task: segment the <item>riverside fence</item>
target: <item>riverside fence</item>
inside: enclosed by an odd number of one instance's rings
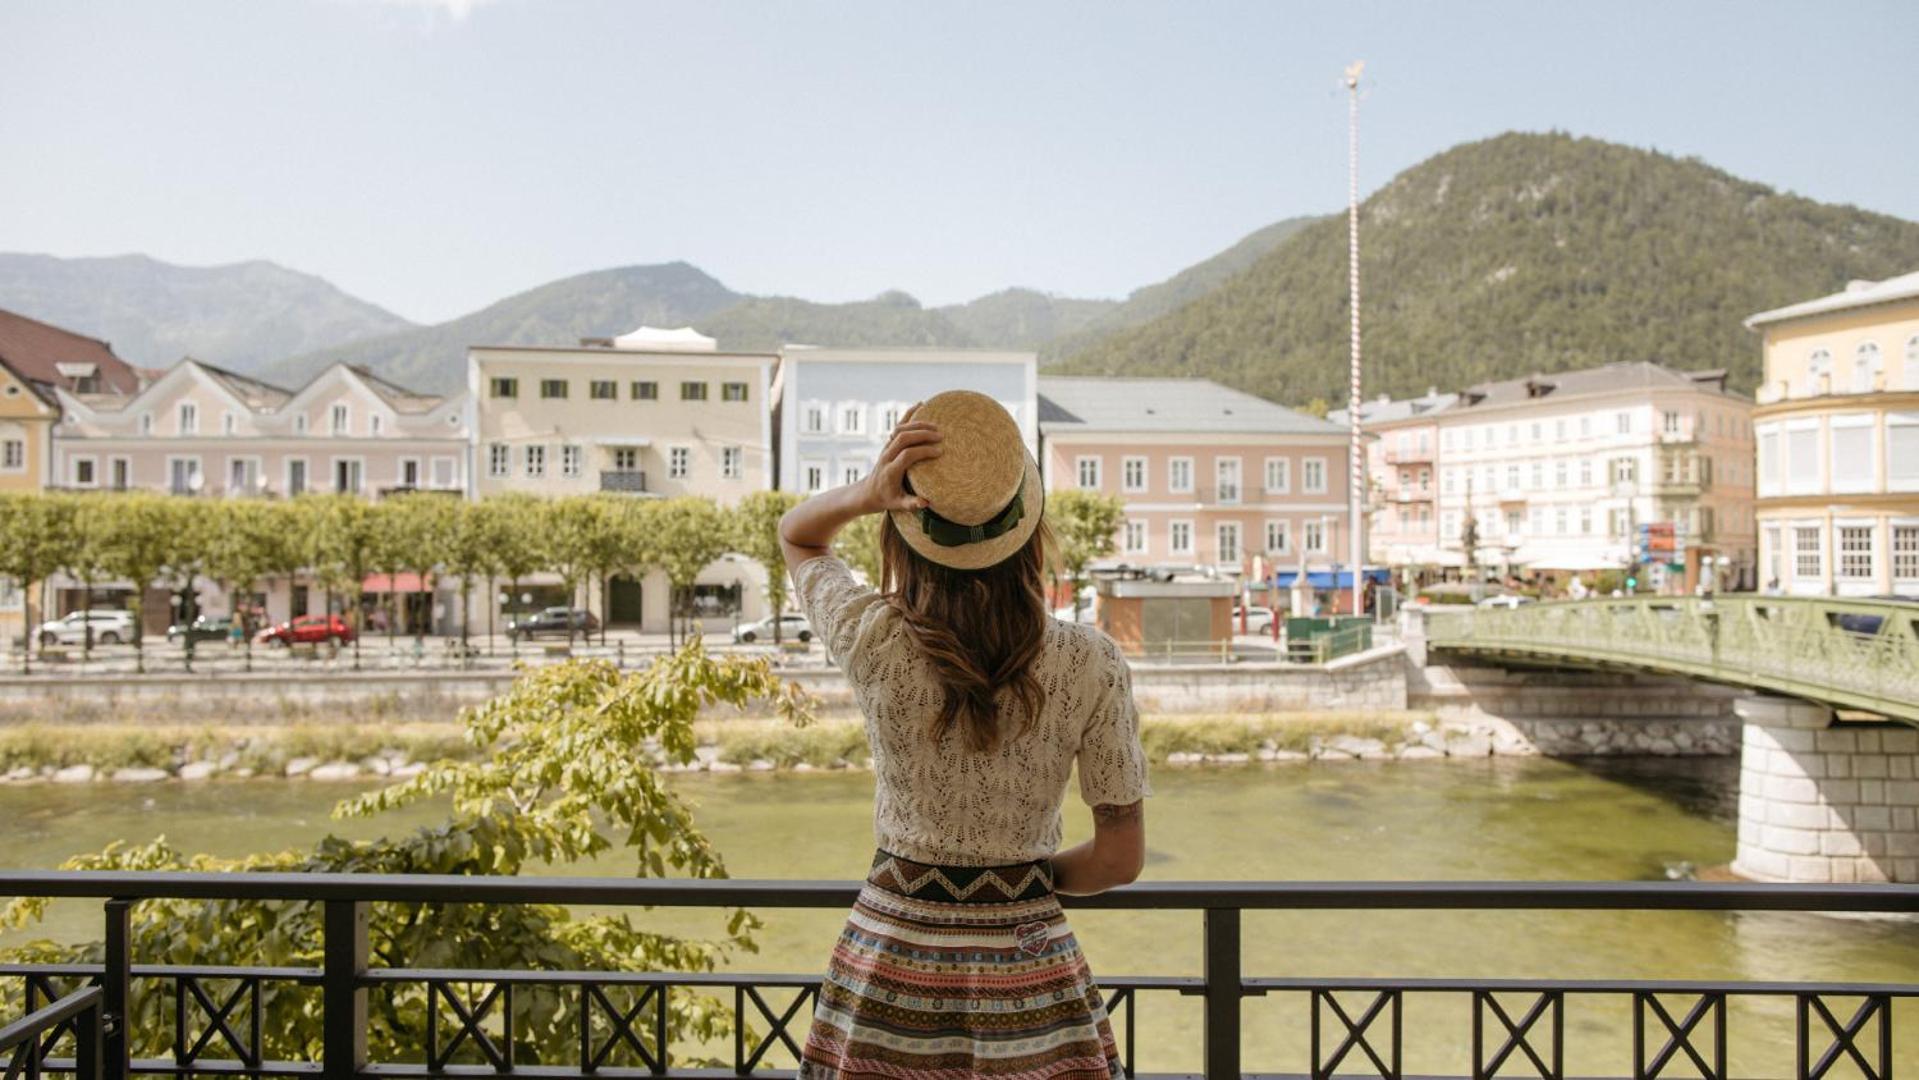
[[[102,900],[103,957],[96,965],[0,965],[0,978],[20,981],[25,1012],[0,1029],[7,1080],[58,1072],[86,1077],[232,1075],[364,1080],[376,1077],[691,1078],[772,1075],[775,1050],[796,1054],[819,989],[819,976],[681,972],[424,969],[373,966],[367,932],[369,904],[572,904],[606,908],[846,908],[859,890],[855,883],[812,881],[701,881],[447,876],[0,871],[0,896]],[[1729,883],[1472,883],[1152,882],[1066,902],[1073,909],[1200,912],[1204,964],[1201,976],[1101,976],[1129,1077],[1135,1074],[1139,1002],[1166,994],[1199,998],[1204,1020],[1194,1034],[1208,1079],[1248,1076],[1241,1058],[1242,1002],[1251,997],[1295,995],[1309,1011],[1313,1039],[1307,1061],[1262,1064],[1256,1075],[1405,1077],[1404,1001],[1411,995],[1457,995],[1471,1003],[1458,1020],[1471,1031],[1471,1076],[1528,1075],[1563,1080],[1567,1002],[1597,997],[1630,1001],[1632,1077],[1729,1076],[1728,1000],[1751,995],[1792,1001],[1797,1054],[1776,1073],[1811,1080],[1841,1075],[1890,1080],[1895,1059],[1893,1005],[1919,995],[1919,984],[1773,981],[1317,978],[1252,977],[1242,970],[1242,914],[1268,910],[1798,911],[1919,914],[1919,886],[1762,885]],[[319,966],[205,966],[133,963],[129,942],[129,909],[144,899],[241,900],[322,905],[325,946]],[[735,1031],[729,1065],[689,1067],[692,1049],[668,1044],[668,998],[678,992],[729,995]],[[410,1061],[369,1061],[367,1047],[368,996],[406,983],[428,989],[427,1027]],[[302,987],[320,998],[319,1052],[301,1061],[263,1057],[261,996],[264,988]],[[514,1046],[514,995],[543,991],[578,1024],[578,1052],[562,1060],[530,1060]],[[132,1058],[126,1018],[136,983],[171,990],[171,1056]]]

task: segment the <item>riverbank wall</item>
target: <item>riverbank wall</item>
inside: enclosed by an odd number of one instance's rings
[[[1408,662],[1407,709],[1431,711],[1443,726],[1484,731],[1505,752],[1567,757],[1617,755],[1686,756],[1729,756],[1740,752],[1742,720],[1733,711],[1739,690],[1690,680],[1647,675],[1565,671],[1535,671],[1437,665],[1421,667]]]

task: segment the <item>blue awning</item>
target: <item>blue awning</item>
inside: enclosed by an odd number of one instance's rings
[[[1349,571],[1308,571],[1306,582],[1309,587],[1316,589],[1350,589],[1353,584],[1353,574]],[[1390,582],[1390,570],[1383,568],[1369,568],[1363,572],[1365,579],[1377,584],[1386,584]],[[1290,588],[1298,575],[1298,571],[1282,571],[1275,574],[1274,583],[1278,588]]]

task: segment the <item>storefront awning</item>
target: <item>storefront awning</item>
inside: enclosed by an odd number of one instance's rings
[[[396,575],[375,574],[365,577],[361,592],[371,594],[430,592],[430,580],[424,580],[420,574],[407,572]]]
[[[1316,589],[1351,589],[1353,581],[1352,572],[1343,570],[1336,573],[1332,571],[1307,571],[1307,585]],[[1379,584],[1390,582],[1390,570],[1383,568],[1369,568],[1364,571],[1365,578]],[[1275,575],[1275,584],[1282,588],[1290,588],[1299,574],[1297,570],[1280,572]]]

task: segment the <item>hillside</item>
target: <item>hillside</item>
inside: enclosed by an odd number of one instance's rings
[[[365,365],[404,386],[430,392],[454,392],[464,387],[464,355],[471,344],[573,344],[581,337],[618,335],[644,324],[671,328],[696,322],[743,299],[706,273],[683,262],[602,270],[557,280],[507,298],[459,319],[284,359],[268,367],[263,376],[282,385],[299,385],[334,361]]]
[[[207,268],[174,265],[142,255],[65,259],[45,255],[0,253],[0,307],[110,342],[117,355],[139,366],[167,367],[186,354],[249,373],[278,358],[412,327],[407,320],[345,293],[324,280],[260,260]]]
[[[727,308],[692,322],[703,333],[716,338],[723,349],[770,351],[788,343],[849,347],[887,345],[926,346],[965,346],[977,343],[940,313],[923,308],[913,297],[901,292],[887,292],[870,300],[836,304],[817,303],[788,297],[748,297]]]
[[[969,339],[991,347],[1036,350],[1058,339],[1082,333],[1122,306],[1121,302],[1102,299],[1079,299],[1059,296],[1027,288],[1009,288],[963,303],[933,309]]]
[[[1626,360],[1651,360],[1681,368],[1728,367],[1735,387],[1749,391],[1759,382],[1760,348],[1740,322],[1751,313],[1837,290],[1850,279],[1886,277],[1919,267],[1919,223],[1785,194],[1689,159],[1556,133],[1509,134],[1452,148],[1402,173],[1361,205],[1361,273],[1368,393],[1408,394],[1486,380]],[[1313,222],[1212,292],[1153,321],[1074,350],[1055,371],[1203,375],[1285,402],[1343,399],[1347,366],[1346,233],[1343,215]]]

